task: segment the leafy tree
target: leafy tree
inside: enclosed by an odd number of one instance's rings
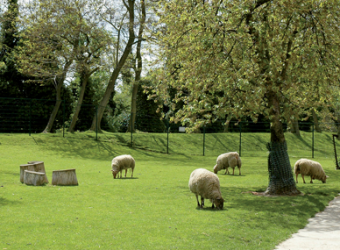
[[[267,0],[223,1],[218,0],[206,1],[175,1],[162,1],[159,7],[160,29],[158,35],[162,52],[160,59],[166,59],[166,65],[157,72],[160,84],[155,89],[156,93],[161,99],[166,100],[169,86],[176,88],[178,92],[172,102],[182,101],[184,105],[172,119],[184,123],[190,123],[193,129],[231,113],[237,119],[249,115],[255,122],[261,113],[271,121],[271,138],[268,147],[270,151],[268,166],[270,179],[266,194],[299,194],[295,184],[290,165],[284,133],[283,122],[294,113],[296,106],[301,107],[302,113],[311,108],[323,106],[332,101],[330,86],[337,85],[339,66],[339,24],[340,5],[335,1],[271,1]],[[217,92],[223,91],[224,95],[218,98],[218,104],[213,103]],[[173,76],[173,65],[181,65],[176,70],[176,80]]]
[[[101,120],[103,116],[106,107],[111,97],[116,85],[116,80],[117,80],[126,61],[132,50],[133,44],[134,46],[136,36],[135,33],[135,26],[138,25],[135,21],[135,8],[137,1],[133,0],[129,0],[125,1],[119,2],[121,3],[116,2],[113,4],[105,3],[99,13],[98,13],[106,22],[112,29],[115,34],[117,34],[116,54],[113,56],[115,59],[112,66],[114,68],[110,78],[105,92],[98,106],[97,115],[93,119],[91,129],[93,130],[100,127]]]

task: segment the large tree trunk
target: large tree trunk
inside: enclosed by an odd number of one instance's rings
[[[270,151],[268,159],[269,183],[267,190],[266,189],[265,194],[274,195],[293,195],[301,193],[297,190],[292,171],[287,150],[287,147],[285,139],[284,134],[280,113],[280,105],[278,95],[274,92],[270,91],[268,94],[268,104],[270,108],[271,126],[271,140],[267,146],[269,151]]]
[[[83,75],[84,79],[82,79],[82,83],[79,95],[79,98],[71,121],[70,126],[68,130],[68,132],[74,132],[74,129],[76,125],[77,119],[78,121],[78,116],[80,112],[81,108],[81,106],[83,102],[84,95],[87,83],[88,77],[84,76]]]
[[[88,72],[85,69],[81,76],[81,82],[82,80],[81,89],[79,94],[79,98],[76,106],[75,109],[70,126],[68,130],[68,132],[74,132],[74,129],[76,125],[83,101],[84,95],[88,80],[93,73],[99,69],[97,68],[90,72]]]
[[[142,17],[140,23],[140,28],[139,30],[137,39],[138,39],[137,45],[136,56],[137,65],[135,69],[135,80],[133,86],[131,102],[131,114],[128,128],[128,132],[134,132],[135,130],[135,125],[137,109],[136,105],[138,88],[141,77],[142,67],[142,59],[141,52],[142,38],[144,27],[146,14],[145,7],[145,1],[141,1],[142,13]]]
[[[134,0],[130,0],[126,1],[128,2],[126,6],[128,10],[129,14],[129,38],[124,50],[124,51],[111,76],[106,90],[102,99],[99,105],[96,113],[94,116],[93,121],[91,126],[91,130],[95,130],[99,131],[101,130],[100,125],[106,107],[108,103],[115,86],[116,81],[122,68],[125,63],[127,58],[130,53],[135,39],[134,28]]]

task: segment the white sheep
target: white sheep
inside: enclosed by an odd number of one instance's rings
[[[209,199],[212,203],[212,208],[214,208],[214,204],[218,210],[223,208],[224,199],[222,197],[220,190],[220,184],[219,179],[217,175],[205,169],[200,168],[193,171],[190,176],[189,180],[189,184],[188,184],[190,191],[196,195],[197,203],[199,207],[203,208],[204,204],[204,199]],[[198,195],[202,196],[201,197],[201,206],[198,199]]]
[[[241,169],[240,171],[241,165],[241,160],[238,153],[236,152],[228,152],[230,153],[226,153],[219,155],[216,161],[216,164],[213,169],[215,174],[219,173],[217,172],[223,169],[226,169],[225,174],[229,173],[228,169],[230,166],[233,170],[233,176],[236,165],[238,167],[239,171],[239,175],[241,175]]]
[[[128,168],[132,168],[130,169],[132,170],[131,177],[133,177],[133,173],[135,166],[135,162],[134,158],[130,155],[121,155],[114,158],[113,157],[112,164],[111,163],[113,178],[115,179],[118,172],[118,178],[119,176],[119,171],[120,173],[120,178],[122,178],[122,170],[125,169],[125,178],[127,173]]]
[[[311,176],[311,180],[310,183],[313,183],[312,179],[317,179],[322,181],[324,183],[326,182],[326,178],[328,178],[325,173],[320,163],[318,162],[307,159],[300,159],[295,163],[294,168],[294,172],[296,176],[296,183],[298,183],[298,174],[302,173],[301,174],[304,183],[306,183],[303,176]]]

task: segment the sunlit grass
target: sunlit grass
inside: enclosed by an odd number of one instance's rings
[[[265,197],[252,195],[251,191],[264,191],[268,183],[267,161],[266,150],[260,151],[259,157],[248,157],[245,150],[242,159],[242,176],[223,175],[223,170],[218,173],[221,184],[221,191],[226,202],[222,212],[210,209],[211,203],[206,201],[206,209],[198,209],[195,197],[188,189],[189,174],[195,169],[201,167],[212,170],[218,154],[222,152],[223,136],[219,140],[211,138],[207,148],[207,156],[195,155],[190,151],[198,148],[192,142],[198,141],[198,135],[187,135],[183,138],[178,135],[170,135],[178,139],[172,145],[170,154],[161,153],[151,142],[138,143],[136,148],[125,147],[129,134],[123,134],[118,137],[112,134],[101,135],[98,141],[93,140],[88,132],[89,139],[78,137],[77,132],[63,138],[58,135],[0,135],[0,222],[0,249],[193,249],[273,249],[277,244],[305,226],[308,219],[325,207],[340,191],[339,174],[335,169],[331,151],[324,157],[318,156],[314,159],[322,164],[329,178],[326,185],[317,180],[312,184],[303,184],[301,180],[296,186],[306,195],[290,197]],[[19,182],[19,166],[33,160],[44,161],[50,183],[53,170],[72,168],[76,169],[79,186],[73,187],[63,187],[48,185],[41,187],[27,186]],[[137,162],[133,178],[113,180],[110,168],[111,158],[121,154],[132,154]],[[266,135],[248,135],[245,147],[252,144],[261,147],[259,140],[266,141]],[[293,149],[308,149],[305,142],[309,143],[308,138],[294,140]],[[291,156],[291,166],[298,159]],[[318,142],[328,146],[330,141]],[[177,154],[176,144],[181,150]],[[154,134],[155,140],[161,140]],[[326,150],[333,149],[327,146]],[[228,146],[230,142],[223,144]]]

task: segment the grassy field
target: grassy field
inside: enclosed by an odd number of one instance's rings
[[[243,137],[242,176],[224,175],[219,171],[222,195],[226,202],[222,211],[212,210],[210,201],[206,202],[207,208],[198,210],[195,197],[188,189],[188,181],[190,173],[197,168],[213,169],[218,153],[239,149],[230,147],[233,135],[237,141],[238,135],[229,134],[226,139],[221,135],[211,135],[206,145],[206,156],[201,156],[200,135],[173,134],[169,154],[164,154],[164,134],[139,135],[135,140],[135,148],[125,146],[129,139],[129,134],[101,134],[98,141],[93,140],[93,133],[76,133],[63,138],[57,134],[35,134],[30,137],[26,135],[0,134],[0,236],[0,249],[194,249],[272,249],[299,229],[305,226],[308,219],[323,209],[340,191],[340,172],[335,170],[332,143],[328,134],[319,134],[316,141],[321,146],[317,151],[315,159],[322,164],[329,178],[325,185],[315,179],[314,184],[303,184],[301,176],[297,185],[303,196],[287,197],[264,197],[252,195],[251,191],[264,191],[268,185],[267,154],[264,143],[270,139],[267,134],[250,134]],[[48,185],[41,187],[27,186],[19,182],[19,166],[33,160],[44,161],[50,183],[53,170],[76,168],[79,187],[64,187]],[[113,180],[110,168],[111,158],[121,154],[132,154],[137,162],[133,178],[119,179]],[[302,138],[287,137],[291,164],[304,155],[309,156],[310,134],[302,134]]]

